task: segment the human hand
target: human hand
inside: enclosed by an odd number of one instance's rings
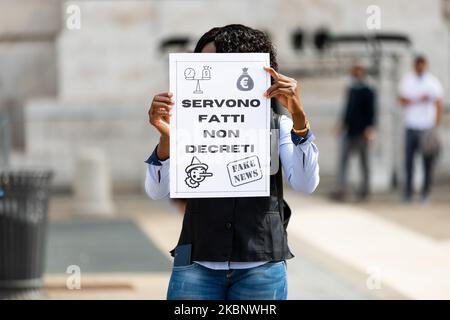
[[[300,112],[303,112],[303,107],[300,100],[299,93],[298,82],[294,79],[281,74],[270,67],[264,67],[264,70],[268,72],[272,77],[274,81],[273,85],[266,91],[264,95],[268,98],[274,97],[292,114]]]
[[[293,127],[298,130],[303,130],[306,126],[306,114],[304,110],[303,105],[300,98],[299,89],[297,80],[286,76],[279,73],[270,67],[264,67],[264,70],[268,72],[272,77],[274,81],[273,85],[264,93],[264,96],[268,98],[276,98],[280,103],[284,107],[291,113],[293,122]]]
[[[154,97],[148,112],[149,118],[149,123],[152,125],[160,132],[161,136],[170,137],[170,123],[171,111],[174,104],[172,99],[173,95],[171,92],[164,92],[156,95]]]
[[[371,127],[369,127],[364,130],[364,138],[367,143],[372,142],[375,138],[375,132],[373,128]]]

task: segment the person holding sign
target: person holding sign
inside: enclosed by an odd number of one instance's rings
[[[194,53],[270,53],[270,67],[263,68],[272,79],[270,87],[264,92],[264,97],[270,100],[271,129],[279,131],[278,140],[270,144],[272,159],[281,160],[281,166],[270,172],[270,196],[188,198],[186,204],[183,225],[178,244],[171,252],[175,258],[167,295],[167,299],[202,299],[225,300],[250,299],[287,299],[286,260],[294,257],[288,246],[286,228],[290,213],[289,207],[283,200],[282,167],[292,188],[298,192],[313,193],[319,182],[318,150],[313,141],[313,137],[300,96],[297,81],[279,73],[274,48],[267,35],[260,31],[241,25],[230,25],[212,29],[202,36],[196,46]],[[175,103],[171,92],[164,92],[154,96],[149,112],[149,122],[160,132],[160,141],[147,161],[145,188],[147,194],[153,199],[167,198],[170,193],[170,134],[176,134],[169,129],[173,109],[184,107]],[[213,178],[211,168],[194,156],[188,166],[189,170],[188,183],[195,187]],[[229,164],[231,170],[246,168],[250,170],[257,166],[257,159],[248,156],[248,161]],[[236,81],[244,90],[252,86],[258,79],[248,79],[244,70],[242,78]],[[274,112],[277,102],[287,110],[292,118]],[[205,90],[202,83],[201,90],[197,84],[193,86],[196,91]],[[211,108],[209,114],[220,113],[217,109]],[[212,77],[212,72],[207,74]]]

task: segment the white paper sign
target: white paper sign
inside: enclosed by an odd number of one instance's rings
[[[270,65],[270,58],[268,53],[203,53],[199,54],[170,54],[170,90],[174,95],[175,106],[172,113],[171,124],[170,149],[170,198],[233,197],[269,196],[270,188],[270,100],[262,95],[270,87],[270,75],[262,68]]]

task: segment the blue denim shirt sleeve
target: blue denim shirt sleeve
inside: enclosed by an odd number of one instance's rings
[[[152,153],[149,157],[145,162],[145,163],[157,166],[162,166],[162,164],[158,158],[156,153],[157,147],[158,146],[156,146]]]
[[[301,137],[297,135],[291,130],[291,138],[293,143],[297,146],[297,145],[305,143],[306,141],[310,141],[314,140],[314,135],[312,131],[310,130],[309,129],[306,135],[307,136]]]

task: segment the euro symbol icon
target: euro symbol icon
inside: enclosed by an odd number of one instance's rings
[[[249,79],[247,78],[242,78],[240,81],[240,86],[243,88],[248,90],[249,83]]]
[[[254,84],[253,80],[247,72],[248,70],[248,68],[242,68],[243,72],[239,78],[238,79],[236,85],[239,91],[249,91],[253,89],[254,85]]]

